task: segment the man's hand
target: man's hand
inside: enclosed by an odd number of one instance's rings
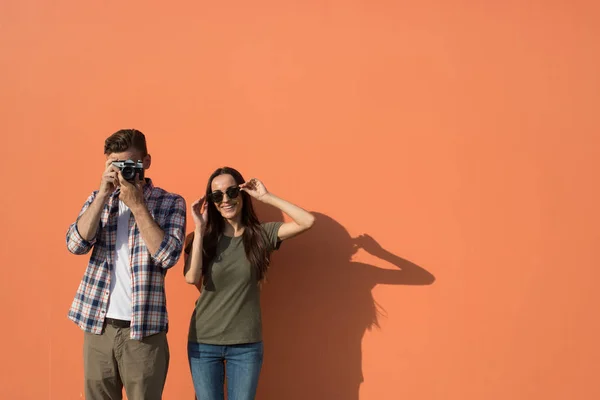
[[[148,209],[145,202],[143,191],[143,186],[144,182],[139,180],[137,174],[134,183],[126,181],[120,170],[118,173],[118,182],[120,189],[119,199],[124,202],[131,211],[134,217],[143,241],[145,244],[150,254],[154,255],[160,250],[160,246],[165,237],[165,233],[156,222]]]
[[[143,193],[143,182],[139,180],[136,174],[135,182],[131,183],[125,180],[120,170],[117,173],[117,181],[120,186],[120,190],[119,199],[125,203],[135,216],[135,211],[141,206],[145,206],[145,203]]]
[[[76,223],[76,229],[84,240],[89,241],[94,239],[99,226],[100,219],[102,211],[111,194],[112,194],[119,185],[118,175],[119,169],[111,164],[115,160],[108,159],[105,164],[105,169],[103,173],[100,186],[98,192],[93,201],[85,211],[79,218]]]
[[[101,199],[105,200],[112,194],[119,184],[118,181],[118,177],[119,169],[112,165],[113,160],[107,160],[105,164],[105,169],[103,173],[99,190],[98,195]]]

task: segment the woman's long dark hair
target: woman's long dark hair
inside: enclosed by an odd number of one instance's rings
[[[267,272],[270,261],[270,253],[268,250],[267,241],[260,223],[253,208],[252,199],[250,195],[244,191],[240,191],[243,201],[241,213],[241,223],[244,228],[243,239],[246,255],[252,267],[255,271],[258,281],[261,282],[266,279]],[[208,212],[207,221],[203,241],[203,254],[202,273],[205,278],[209,263],[215,258],[217,249],[218,242],[223,234],[225,222],[223,217],[213,202],[207,200]],[[238,185],[242,185],[245,181],[241,174],[235,169],[228,167],[218,168],[210,177],[206,189],[206,199],[209,199],[212,189],[212,181],[218,176],[227,174],[232,176]]]

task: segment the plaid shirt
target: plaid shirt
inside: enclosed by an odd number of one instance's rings
[[[150,254],[141,236],[132,214],[129,221],[129,236],[130,264],[132,280],[132,304],[131,339],[139,340],[147,336],[166,330],[168,321],[164,283],[164,278],[168,269],[176,264],[180,257],[185,236],[186,208],[185,200],[179,195],[167,192],[153,185],[148,178],[143,190],[146,205],[154,220],[166,234],[156,254]],[[67,248],[71,253],[81,255],[93,250],[88,265],[68,314],[69,319],[73,321],[84,331],[96,334],[101,334],[108,306],[111,271],[115,266],[115,247],[119,206],[118,187],[103,208],[98,229],[94,238],[90,241],[84,240],[78,231],[75,221],[69,228],[66,235]],[[91,204],[97,195],[95,190],[89,197],[79,213],[78,220]]]

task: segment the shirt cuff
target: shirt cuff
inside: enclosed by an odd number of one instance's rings
[[[164,268],[168,268],[170,266],[168,261],[172,252],[175,247],[175,239],[171,236],[165,233],[163,240],[160,245],[158,249],[154,255],[152,255],[152,259],[158,264]]]
[[[78,230],[77,223],[74,223],[69,236],[68,246],[71,251],[76,254],[84,253],[88,251],[95,244],[96,240],[96,234],[93,239],[89,241],[83,238]]]

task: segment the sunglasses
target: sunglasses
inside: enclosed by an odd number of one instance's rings
[[[240,190],[239,186],[234,186],[227,188],[225,192],[219,191],[215,191],[209,194],[209,197],[212,202],[216,203],[220,203],[223,201],[224,195],[225,194],[227,194],[228,198],[233,199],[237,198],[240,194]]]

